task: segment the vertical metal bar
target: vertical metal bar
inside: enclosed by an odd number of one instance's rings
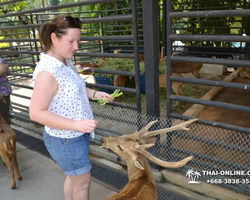
[[[168,125],[169,127],[172,126],[172,119],[170,119],[170,115],[172,111],[172,99],[171,101],[170,96],[172,93],[172,82],[170,79],[170,78],[172,74],[172,64],[170,60],[170,58],[172,54],[172,42],[170,38],[169,37],[172,33],[172,24],[173,20],[170,18],[169,14],[172,10],[172,0],[168,0],[166,3],[166,35],[167,33],[166,37],[167,51],[167,88],[166,86],[167,92],[167,112]],[[167,160],[170,161],[171,161],[172,153],[172,137],[173,133],[171,133],[167,135],[167,141],[166,139],[167,145],[167,153],[168,151]]]
[[[159,51],[160,52],[161,52],[162,40],[162,28],[160,19],[161,17],[161,5],[158,5],[157,9],[158,17],[158,31],[159,37],[158,35],[159,40],[158,38],[159,45],[158,43]]]
[[[33,51],[33,48],[31,40],[29,43],[31,51]],[[30,40],[31,38],[29,28],[28,29],[28,36]],[[34,64],[35,62],[34,55],[32,55],[32,58]],[[28,22],[28,16],[24,17],[26,18],[26,22]],[[31,13],[30,15],[32,15]]]
[[[172,54],[172,42],[170,38],[168,37],[171,35],[172,31],[172,20],[169,15],[169,14],[172,10],[172,0],[168,0],[166,4],[166,9],[167,27],[167,63],[167,107],[167,118],[170,118],[170,115],[172,111],[172,99],[171,101],[170,96],[172,93],[172,82],[170,79],[170,78],[172,74],[172,64],[170,60],[170,58]]]
[[[32,28],[33,38],[36,38],[36,36],[34,28]],[[32,24],[34,24],[33,19],[32,13],[30,13],[31,23]],[[38,53],[38,48],[36,40],[34,43],[35,43],[35,49]],[[39,55],[37,55],[37,63],[39,60]]]
[[[138,32],[138,24],[137,17],[138,19],[137,12],[137,5],[136,0],[132,0],[132,12],[133,20],[132,18],[133,32],[133,40],[134,52],[135,70],[135,76],[136,90],[137,88],[136,95],[137,114],[137,124],[138,130],[140,130],[142,126],[141,121],[141,101],[140,76],[140,72],[139,55],[139,51]]]
[[[158,30],[158,26],[157,11],[158,5],[157,1],[152,1],[144,0],[142,1],[143,15],[143,26],[144,48],[145,70],[145,76],[146,98],[146,103],[147,121],[152,120],[158,119],[160,114],[159,109],[159,55]],[[150,151],[156,155],[159,155],[159,148],[155,147]],[[159,168],[155,163],[150,163],[151,167],[157,170]],[[159,123],[150,129],[153,130],[157,129]],[[160,139],[158,135],[156,143],[159,144]]]
[[[245,51],[244,55],[244,59],[247,60],[249,60],[249,54],[250,42],[246,42],[245,45],[244,51]],[[250,18],[249,16],[246,20],[246,17],[244,18],[245,20],[242,22],[247,21],[246,35],[249,36],[250,34]],[[245,6],[246,5],[247,5],[245,1],[244,2],[244,8]],[[248,4],[248,9],[250,8],[250,4]],[[245,24],[242,24],[242,28],[244,25]],[[243,34],[243,31],[242,32]]]
[[[164,57],[166,54],[166,49],[167,45],[166,34],[167,36],[166,31],[166,27],[167,23],[166,18],[166,0],[163,0],[163,8],[161,9],[163,9],[162,13],[163,11],[162,24],[162,43],[164,48],[163,53]]]
[[[144,47],[145,69],[145,75],[146,97],[146,103],[147,101],[146,107],[147,115],[152,116],[158,118],[159,116],[159,60],[158,55],[159,57],[158,44],[158,35],[157,12],[157,8],[158,4],[154,1],[142,0],[143,14],[143,27]]]
[[[105,34],[104,29],[103,22],[101,22],[101,36],[105,36]],[[100,47],[102,44],[102,51],[104,54],[105,44],[103,40],[101,45],[100,43]],[[100,17],[102,18],[103,17],[103,13],[101,11],[100,13]],[[100,40],[99,42],[101,42]]]

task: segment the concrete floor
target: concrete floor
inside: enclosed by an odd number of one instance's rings
[[[10,175],[8,170],[6,166],[4,166],[2,161],[0,158],[0,199],[3,200],[62,200],[64,199],[63,192],[63,185],[65,177],[57,165],[50,159],[21,145],[17,143],[17,152],[19,167],[20,172],[23,177],[23,181],[16,181],[16,189],[12,190],[10,189],[11,183]],[[90,200],[102,200],[116,194],[117,193],[100,184],[92,180],[90,191]]]

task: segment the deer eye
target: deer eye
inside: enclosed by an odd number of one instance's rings
[[[120,145],[117,145],[117,149],[118,147],[120,151],[124,151],[123,150]]]

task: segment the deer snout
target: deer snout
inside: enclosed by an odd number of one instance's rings
[[[108,148],[109,148],[114,145],[114,138],[108,137],[104,137],[101,139],[101,143],[103,147]]]
[[[104,137],[102,138],[101,139],[101,143],[104,147],[105,146],[105,142],[106,143],[108,138]]]

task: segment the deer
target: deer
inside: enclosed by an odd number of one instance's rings
[[[250,67],[244,67],[243,70],[240,71],[239,75],[240,77],[250,79]]]
[[[15,133],[11,127],[9,125],[3,118],[0,114],[0,156],[1,156],[3,161],[6,165],[7,166],[11,176],[11,189],[14,189],[16,186],[15,178],[14,174],[14,170],[15,169],[17,175],[17,179],[22,181],[22,177],[19,171],[16,153],[16,137]],[[14,165],[14,169],[13,170],[13,167]]]
[[[195,62],[189,62],[173,61],[172,64],[172,73],[179,73],[177,74],[186,73],[192,73],[196,78],[200,79],[200,75],[199,73],[203,65],[203,63]],[[163,46],[160,54],[159,52],[159,64],[166,64],[167,57],[165,56],[163,56],[163,51],[164,47]],[[139,56],[139,62],[144,62],[144,56],[145,55],[141,54]],[[173,56],[177,56],[180,55],[180,52],[176,52],[178,53],[174,53]],[[190,57],[196,57],[194,56],[187,56]]]
[[[84,69],[85,68],[91,68],[89,69],[94,68],[100,68],[104,66],[107,62],[108,61],[107,59],[103,59],[103,62],[100,64],[94,64],[85,62],[75,63],[74,66],[76,68]],[[78,73],[83,75],[87,75],[90,73],[88,72],[87,72],[83,70],[84,71],[80,70],[82,71],[78,71]]]
[[[115,75],[114,78],[114,86],[120,87],[124,87],[126,83],[128,77],[127,76],[119,75]],[[118,99],[119,102],[121,102],[121,96],[119,96]],[[124,94],[122,94],[122,98],[124,101]]]
[[[164,48],[163,46],[161,50],[162,51],[158,54],[159,60],[160,62],[158,63],[166,62],[166,55],[164,58],[163,54],[164,56],[164,50],[163,52]],[[139,62],[145,62],[144,54],[139,54]]]
[[[203,65],[202,63],[196,62],[187,62],[173,61],[172,64],[172,72],[175,73],[192,73],[196,78],[200,79],[200,75],[199,72],[201,69]],[[177,56],[181,53],[178,52],[176,53],[174,53],[173,56]],[[190,57],[196,57],[194,56],[187,56]]]
[[[117,199],[122,200],[134,199],[139,200],[157,200],[157,190],[156,185],[151,168],[147,160],[147,158],[158,165],[163,167],[170,168],[178,168],[184,166],[188,162],[194,158],[193,155],[176,162],[169,162],[163,161],[155,157],[145,149],[152,147],[155,143],[157,139],[153,136],[159,135],[170,132],[176,130],[183,130],[187,131],[190,129],[186,126],[198,120],[197,118],[193,119],[171,127],[153,131],[149,131],[150,127],[157,122],[157,120],[150,122],[143,128],[139,131],[132,134],[119,136],[120,137],[106,137],[102,138],[102,146],[112,151],[122,158],[126,161],[127,165],[128,178],[129,180],[127,184],[120,193],[106,199],[107,200],[113,200]]]
[[[180,73],[178,74],[185,73],[191,73],[196,77],[194,78],[200,79],[200,71],[203,65],[203,63],[195,62],[187,62],[173,61],[172,64],[172,73]],[[180,55],[180,52],[176,52],[178,53],[174,53],[173,56],[177,56]],[[196,85],[192,86],[198,89],[199,87]],[[196,57],[191,55],[187,57]]]
[[[123,75],[114,75],[114,86],[120,87],[124,87],[126,83],[128,77]],[[120,53],[121,51],[121,49],[116,49],[115,51],[114,49],[114,54]],[[118,101],[121,102],[121,98],[124,100],[124,94],[122,94],[122,98],[121,96],[118,97]],[[126,68],[124,67],[118,67],[120,71],[121,70],[126,70]]]
[[[182,96],[184,95],[183,88],[182,88],[184,83],[182,82],[177,82],[173,81],[172,84],[172,88],[176,95],[180,95]],[[166,88],[167,86],[167,78],[166,74],[160,74],[159,77],[159,87],[162,88]],[[172,73],[172,76],[175,76],[182,77],[179,73]],[[175,106],[173,107],[177,107],[179,105],[179,101],[176,101]]]

